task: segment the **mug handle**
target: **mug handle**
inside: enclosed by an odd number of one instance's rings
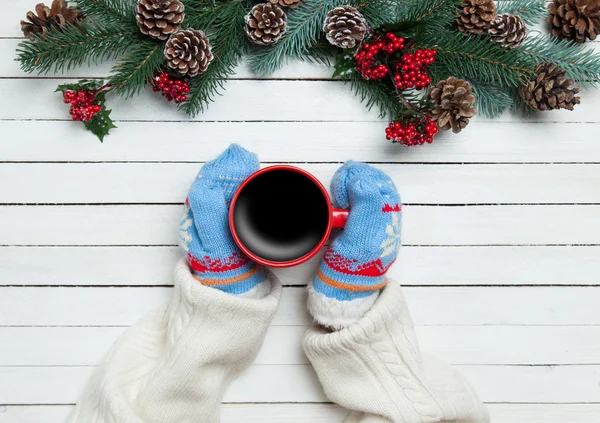
[[[332,213],[332,217],[331,222],[332,228],[343,228],[345,225],[348,218],[349,212],[349,210],[333,208]]]

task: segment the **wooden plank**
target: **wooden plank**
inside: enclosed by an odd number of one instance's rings
[[[302,80],[231,80],[227,82],[225,93],[214,102],[206,112],[192,119],[187,117],[174,106],[166,104],[163,98],[148,88],[134,100],[111,96],[110,105],[113,111],[111,117],[117,120],[168,121],[306,121],[331,122],[380,121],[377,110],[367,111],[354,95],[350,88],[342,81]],[[68,115],[61,96],[55,93],[56,86],[65,81],[61,79],[0,79],[0,96],[12,99],[12,107],[0,109],[0,120],[29,119],[67,119]],[[583,100],[575,112],[563,110],[537,114],[531,120],[538,122],[597,122],[596,104],[600,101],[600,91],[592,90],[582,94]],[[264,92],[285,92],[285,96],[279,96],[277,107],[273,109],[270,95],[265,97]],[[523,121],[522,117],[507,113],[499,119],[506,122]],[[37,92],[36,102],[29,101],[28,97],[20,94],[26,92]],[[269,110],[268,116],[264,111]]]
[[[297,162],[338,162],[350,159],[375,162],[488,163],[513,162],[600,162],[600,145],[590,133],[597,133],[600,123],[558,123],[546,122],[542,124],[522,121],[512,123],[475,121],[458,136],[442,132],[433,144],[421,147],[407,148],[387,142],[384,137],[385,122],[147,122],[118,122],[119,127],[101,144],[77,122],[61,121],[0,121],[0,131],[8,142],[0,143],[0,157],[5,161],[171,161],[195,162],[211,160],[234,141],[257,153],[263,162],[283,162],[293,160]],[[276,134],[286,134],[284,140]]]
[[[304,423],[308,421],[316,423],[335,423],[342,422],[347,415],[347,411],[335,405],[329,404],[222,404],[221,423]],[[600,405],[596,404],[490,404],[488,407],[494,423],[597,423],[600,412]],[[0,406],[0,423],[58,423],[66,420],[73,407],[69,405],[57,405],[55,406]]]
[[[75,122],[0,122],[3,132],[19,138],[19,143],[1,143],[0,150],[4,160],[40,160],[111,161],[115,160],[138,161],[204,161],[212,159],[231,143],[241,140],[245,147],[256,152],[263,161],[289,161],[291,156],[297,161],[338,161],[352,158],[365,161],[407,162],[585,162],[600,162],[600,148],[588,134],[596,128],[598,124],[548,124],[522,123],[509,125],[501,123],[486,124],[474,123],[457,138],[444,132],[436,143],[420,148],[404,148],[386,142],[382,136],[385,123],[185,123],[143,123],[121,122],[118,128],[104,144],[97,143]],[[273,139],[264,137],[264,133],[279,133],[286,131],[286,141],[284,145]]]
[[[440,206],[436,207],[420,206],[405,206],[403,216],[403,242],[407,245],[493,245],[600,244],[600,226],[588,224],[597,218],[600,207],[591,205],[549,206],[526,206]],[[176,229],[182,212],[182,205],[101,205],[95,206],[0,206],[0,245],[175,245],[177,241]]]
[[[578,403],[597,401],[600,394],[600,387],[597,382],[600,375],[600,366],[569,366],[547,367],[517,366],[456,366],[472,383],[483,401],[490,402]],[[238,379],[234,381],[224,397],[225,402],[327,402],[311,365],[253,365]],[[74,403],[94,368],[73,366],[75,367],[0,367],[0,378],[4,383],[0,387],[0,398],[3,403],[12,404],[37,404]]]
[[[589,364],[600,364],[600,326],[418,326],[417,333],[422,350],[441,358],[452,364],[505,365],[525,365],[548,364],[556,365]],[[98,364],[108,349],[125,329],[119,327],[0,327],[0,366],[88,366]],[[302,338],[306,330],[305,326],[274,326],[269,328],[266,339],[254,364],[278,365],[309,364],[301,348]]]
[[[597,276],[600,272],[600,247],[574,246],[460,247],[427,247],[403,246],[398,262],[387,274],[405,286],[422,285],[599,285]],[[0,247],[0,285],[46,285],[69,286],[107,285],[126,286],[171,285],[173,267],[182,255],[177,247],[159,247]],[[284,285],[306,285],[311,279],[320,259],[316,258],[297,268],[274,270]]]
[[[379,164],[375,166],[387,173],[397,184],[405,204],[486,204],[590,203],[600,203],[600,165],[555,164],[551,165],[534,164],[438,165],[410,164],[400,166],[392,164]],[[0,163],[0,180],[19,180],[19,184],[3,184],[0,188],[0,201],[5,204],[30,203],[182,203],[202,164],[191,163]],[[330,186],[331,179],[340,164],[298,164],[317,176],[326,186]]]
[[[553,326],[558,325],[600,325],[600,288],[546,287],[459,288],[439,287],[429,288],[405,287],[404,292],[416,325],[432,326],[527,325]],[[171,288],[0,288],[0,326],[129,326],[138,320],[147,312],[166,303],[171,293]],[[306,295],[303,287],[285,288],[279,307],[272,324],[276,326],[304,326],[312,324],[306,308]]]

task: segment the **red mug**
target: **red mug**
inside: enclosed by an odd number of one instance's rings
[[[229,214],[229,224],[234,241],[246,255],[259,264],[276,268],[296,266],[312,258],[323,248],[329,237],[332,229],[344,227],[348,216],[348,210],[333,208],[327,190],[315,176],[304,170],[293,166],[283,165],[274,165],[257,171],[247,178],[237,190],[232,199]]]

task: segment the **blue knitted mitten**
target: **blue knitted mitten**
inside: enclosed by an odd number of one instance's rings
[[[350,161],[343,165],[335,174],[331,186],[331,190],[335,207],[350,208],[349,217],[345,227],[326,252],[313,283],[309,287],[308,309],[319,324],[336,329],[345,327],[357,321],[369,310],[378,297],[380,291],[387,283],[386,272],[396,259],[400,247],[401,231],[401,200],[393,181],[381,171],[365,164]]]
[[[188,194],[179,228],[179,243],[185,254],[196,279],[205,285],[233,294],[253,294],[259,284],[266,279],[264,269],[253,262],[239,250],[232,237],[228,222],[228,209],[235,191],[247,177],[259,169],[259,162],[256,156],[234,143],[227,150],[214,160],[205,164],[200,171]]]

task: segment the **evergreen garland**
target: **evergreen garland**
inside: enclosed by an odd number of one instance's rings
[[[246,16],[258,0],[179,0],[185,8],[185,17],[180,29],[192,28],[203,31],[209,39],[211,50],[203,52],[212,62],[195,77],[189,78],[170,69],[164,52],[166,40],[143,35],[136,19],[137,0],[72,0],[87,20],[67,23],[51,27],[18,44],[17,57],[24,72],[59,73],[81,66],[115,61],[106,84],[94,80],[60,86],[59,90],[72,105],[72,113],[102,139],[113,126],[105,106],[106,96],[112,91],[127,98],[140,94],[148,84],[170,101],[176,99],[179,108],[191,117],[203,112],[224,90],[227,79],[233,75],[240,59],[246,57],[254,71],[261,76],[269,76],[293,58],[335,66],[334,78],[346,82],[368,109],[377,108],[382,116],[396,122],[388,127],[388,138],[409,145],[430,142],[437,129],[451,128],[457,132],[467,125],[474,106],[483,117],[494,118],[511,109],[523,114],[530,114],[539,100],[541,110],[561,107],[570,108],[580,100],[570,95],[578,91],[561,81],[569,95],[533,92],[535,85],[530,83],[542,63],[554,63],[582,87],[597,86],[600,75],[600,57],[590,49],[566,40],[529,33],[523,43],[515,49],[491,41],[491,35],[479,35],[459,32],[455,24],[459,11],[468,0],[307,0],[295,9],[285,9],[285,33],[272,44],[266,39],[265,45],[253,45],[246,35]],[[544,0],[499,0],[496,14],[518,16],[529,26],[539,23],[548,13]],[[360,39],[355,48],[343,49],[331,44],[336,36],[348,36]],[[367,24],[364,28],[355,20],[346,21],[342,13],[359,13]],[[327,19],[342,19],[327,29],[324,33],[324,25]],[[409,68],[418,76],[421,86],[410,81]],[[86,101],[73,100],[82,91]],[[339,7],[342,11],[332,17],[329,12]],[[548,71],[546,77],[559,74]],[[169,87],[160,84],[168,79]],[[443,92],[432,87],[445,87]],[[381,74],[381,67],[390,75]]]

